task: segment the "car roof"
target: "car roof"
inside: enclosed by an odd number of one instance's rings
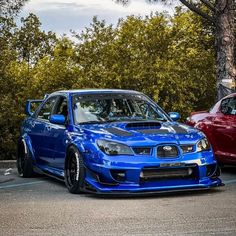
[[[64,94],[95,94],[100,93],[98,94],[105,93],[103,94],[108,93],[123,93],[132,94],[130,93],[135,94],[140,94],[140,92],[132,90],[113,89],[80,89],[76,90],[63,90],[54,92],[51,94],[49,95],[61,94],[59,93]]]

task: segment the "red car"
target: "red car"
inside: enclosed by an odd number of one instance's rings
[[[204,132],[207,137],[212,145],[216,157],[219,163],[226,164],[236,164],[236,92],[225,97],[221,100],[216,103],[209,111],[205,111],[193,112],[187,119],[187,124],[194,127],[199,129]]]

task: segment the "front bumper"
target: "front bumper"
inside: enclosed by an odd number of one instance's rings
[[[213,158],[211,153],[206,154],[203,158],[199,158],[199,154],[192,161],[191,159],[156,161],[152,161],[149,157],[149,161],[141,160],[135,162],[124,162],[124,158],[118,161],[112,158],[104,163],[89,162],[86,166],[86,174],[84,190],[90,192],[104,194],[147,194],[161,192],[174,192],[176,191],[208,189],[212,187],[217,187],[222,186],[222,180],[219,178],[220,170],[217,163]],[[143,174],[145,169],[153,169],[154,176],[143,178]],[[162,171],[168,175],[158,175]],[[192,173],[186,174],[183,170],[186,170]],[[177,175],[173,174],[177,171]],[[117,177],[117,173],[121,175]],[[116,176],[113,176],[115,172]]]
[[[141,194],[146,194],[167,193],[176,192],[189,191],[206,190],[212,188],[219,187],[224,185],[219,178],[215,180],[208,182],[209,183],[182,185],[168,186],[147,186],[143,187],[133,186],[128,186],[120,185],[119,187],[115,186],[109,186],[101,185],[96,182],[90,181],[86,182],[84,189],[85,192],[100,194],[131,195],[136,194],[140,195]]]

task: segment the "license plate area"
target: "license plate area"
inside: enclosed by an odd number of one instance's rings
[[[185,167],[185,164],[183,163],[175,162],[171,162],[169,163],[161,163],[160,166],[161,168],[172,167]]]

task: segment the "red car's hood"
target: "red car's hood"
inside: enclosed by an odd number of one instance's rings
[[[203,111],[195,111],[191,113],[191,117],[193,115],[203,114],[204,113],[209,113],[209,111],[205,110]]]

